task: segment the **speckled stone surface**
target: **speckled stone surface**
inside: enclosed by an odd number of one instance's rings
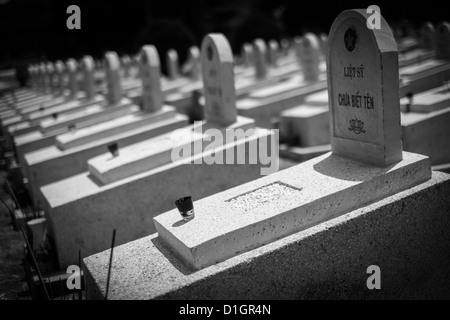
[[[402,161],[388,168],[381,168],[362,164],[356,161],[333,155],[329,153],[290,168],[198,201],[194,203],[195,218],[186,223],[180,223],[181,217],[176,209],[157,216],[154,220],[156,229],[162,241],[166,244],[191,267],[199,269],[224,260],[237,254],[265,244],[308,227],[331,217],[336,216],[411,187],[429,179],[431,175],[430,163],[427,157],[405,152]],[[271,199],[274,187],[287,188],[280,198]],[[250,202],[251,210],[245,211],[237,203],[245,200]],[[263,201],[260,196],[272,201]]]
[[[169,251],[155,234],[115,248],[109,295],[109,299],[333,299],[426,299],[450,297],[450,235],[448,231],[450,227],[450,175],[434,172],[431,180],[412,188],[276,241],[196,272],[188,268]],[[109,250],[84,259],[87,270],[88,295],[90,299],[103,299],[105,291],[109,257]],[[367,290],[366,283],[369,276],[366,272],[369,265],[378,265],[381,270],[381,290]]]

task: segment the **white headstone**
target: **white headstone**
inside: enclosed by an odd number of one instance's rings
[[[450,60],[450,23],[446,22],[443,22],[436,28],[435,33],[436,56],[437,60],[438,59]]]
[[[46,92],[48,88],[48,84],[46,68],[44,63],[42,63],[38,65],[38,75],[40,84],[40,88],[42,92]]]
[[[272,67],[276,67],[277,65],[278,56],[279,52],[279,46],[277,41],[275,40],[270,40],[269,42],[268,59],[269,63]]]
[[[131,60],[129,55],[124,55],[121,57],[121,61],[123,72],[123,74],[124,78],[128,78],[130,76],[131,66]]]
[[[120,79],[120,63],[119,58],[116,52],[111,52],[105,53],[105,64],[106,78],[108,91],[107,98],[110,105],[117,103],[122,99],[122,93]]]
[[[420,44],[422,48],[429,50],[434,50],[435,48],[435,29],[432,23],[428,22],[423,24],[420,30]]]
[[[178,77],[179,73],[179,61],[177,52],[173,49],[170,49],[167,53],[166,58],[167,74],[169,79],[174,79]]]
[[[160,81],[161,76],[160,73],[160,61],[158,53],[156,49],[153,45],[146,45],[141,49],[141,53],[140,74],[142,80],[143,94],[142,93],[143,99],[143,109],[150,112],[158,110],[162,107],[164,99]]]
[[[95,80],[94,76],[95,68],[95,63],[92,57],[87,55],[83,57],[82,61],[83,79],[83,83],[84,89],[86,96],[87,99],[93,98],[95,95]]]
[[[48,78],[49,87],[52,93],[56,93],[55,86],[55,71],[53,63],[49,62],[46,64],[47,80]]]
[[[204,89],[205,107],[205,117],[206,121],[215,123],[224,126],[226,126],[236,122],[237,117],[235,88],[234,79],[234,64],[232,51],[228,41],[223,34],[209,34],[203,40],[201,50],[202,72]]]
[[[267,76],[266,53],[267,50],[265,41],[261,39],[255,39],[253,47],[254,57],[255,71],[255,75],[257,79],[263,79]]]
[[[402,160],[401,128],[400,123],[398,51],[395,40],[387,22],[381,16],[381,29],[367,29],[367,20],[369,16],[364,9],[343,11],[336,19],[331,27],[327,57],[328,89],[329,97],[332,152],[339,155],[377,166],[385,167]]]
[[[317,81],[319,77],[320,73],[319,65],[320,61],[320,44],[319,39],[315,35],[311,33],[307,33],[302,37],[298,43],[297,41],[298,56],[304,77],[305,81]]]
[[[190,67],[189,74],[190,72],[190,78],[195,81],[199,79],[201,70],[200,69],[200,51],[198,47],[196,46],[192,46],[189,48],[188,59],[188,63]]]
[[[58,60],[55,64],[55,68],[57,77],[58,89],[58,93],[61,95],[63,95],[65,90],[65,82],[64,84],[65,76],[64,78],[65,73],[65,69],[64,64],[62,61]]]
[[[245,67],[250,67],[253,65],[254,61],[253,53],[253,49],[251,45],[247,43],[245,43],[242,47],[242,52],[241,52],[243,60],[243,63]]]
[[[69,59],[66,63],[66,69],[68,76],[70,95],[71,97],[75,97],[79,90],[77,75],[77,63],[75,59]]]
[[[326,56],[327,49],[328,37],[325,33],[321,33],[323,34],[320,34],[320,45],[321,51],[324,57]]]

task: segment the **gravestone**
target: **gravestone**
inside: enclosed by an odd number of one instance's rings
[[[173,80],[177,78],[179,75],[179,64],[178,53],[173,49],[167,50],[166,59],[167,75],[169,79]]]
[[[314,82],[319,79],[320,72],[319,68],[320,56],[320,43],[318,39],[315,35],[311,33],[306,33],[297,43],[298,56],[300,64],[302,68],[302,72],[306,81]]]
[[[47,62],[46,67],[45,65],[46,70],[49,88],[52,94],[54,94],[56,93],[55,78],[55,71],[54,64],[51,62]]]
[[[64,63],[60,60],[55,63],[55,68],[57,76],[58,90],[58,94],[60,95],[64,95],[65,89],[65,76],[64,78],[65,72]]]
[[[78,79],[78,69],[77,71],[78,65],[76,61],[76,60],[72,58],[68,60],[66,64],[66,68],[68,75],[68,76],[70,95],[71,98],[76,98],[77,95],[79,90]]]
[[[231,48],[226,38],[220,34],[211,34],[204,38],[201,48],[202,73],[204,86],[205,108],[205,117],[206,121],[215,123],[224,126],[228,125],[235,122],[237,117],[236,104],[236,97],[234,81],[233,58]]]
[[[450,60],[450,23],[446,22],[441,22],[443,23],[439,24],[435,31],[435,38],[436,54],[436,59]]]
[[[243,63],[244,67],[249,67],[253,65],[253,49],[251,45],[247,43],[243,43],[241,54],[243,58]]]
[[[84,90],[86,95],[86,99],[90,99],[94,98],[96,94],[95,83],[94,75],[95,67],[95,63],[92,57],[88,55],[87,55],[83,57],[82,62],[83,80],[84,86]]]
[[[327,59],[328,86],[330,114],[332,153],[358,160],[370,164],[385,167],[402,160],[402,152],[400,123],[398,54],[397,47],[392,32],[384,18],[381,18],[381,29],[368,29],[366,25],[366,12],[352,10],[343,12],[334,22],[330,32]]]
[[[320,44],[321,52],[324,57],[326,57],[327,48],[328,38],[327,34],[323,33],[321,33],[320,36]]]
[[[430,50],[434,50],[435,48],[435,29],[432,23],[431,22],[427,22],[422,25],[422,26],[420,30],[420,46],[424,49]]]
[[[253,54],[255,70],[255,77],[258,79],[263,79],[267,77],[267,69],[266,58],[267,54],[266,52],[267,50],[265,41],[261,39],[256,39],[253,44]]]
[[[275,40],[270,40],[269,43],[268,57],[269,65],[273,67],[276,67],[278,63],[278,58],[279,46],[277,41]]]
[[[189,71],[189,75],[192,80],[196,81],[200,79],[200,51],[198,47],[196,46],[191,46],[189,49],[188,57]]]
[[[145,45],[141,50],[140,73],[143,88],[142,91],[142,104],[144,110],[150,112],[159,110],[162,107],[164,99],[163,94],[161,89],[160,76],[160,63],[158,54],[156,48],[152,45]]]
[[[122,92],[120,80],[120,63],[119,58],[116,52],[107,52],[105,55],[107,90],[108,88],[107,96],[108,104],[113,105],[119,103],[122,97]]]

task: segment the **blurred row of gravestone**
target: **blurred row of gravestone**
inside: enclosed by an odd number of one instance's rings
[[[184,127],[186,135],[183,143],[191,144],[209,137],[206,129],[256,129],[249,140],[242,139],[225,146],[226,150],[248,146],[252,139],[269,144],[274,133],[267,129],[279,127],[281,135],[280,155],[301,162],[331,151],[330,119],[325,56],[327,48],[327,38],[309,33],[290,41],[264,43],[260,38],[243,46],[241,57],[233,58],[230,47],[222,35],[215,35],[205,38],[201,50],[195,47],[190,48],[188,63],[180,68],[176,51],[167,52],[168,78],[161,77],[158,53],[155,47],[146,45],[136,57],[119,57],[113,52],[107,53],[103,62],[95,63],[89,55],[78,61],[71,59],[67,62],[43,63],[30,67],[32,89],[17,91],[15,100],[2,104],[0,111],[2,129],[8,143],[13,146],[18,164],[15,168],[19,180],[23,179],[35,207],[44,211],[51,226],[51,236],[57,251],[60,269],[76,262],[79,249],[85,257],[108,248],[112,229],[119,228],[117,244],[121,244],[156,232],[152,218],[172,208],[174,200],[186,194],[201,199],[257,178],[265,164],[260,161],[255,165],[220,165],[173,163],[170,158],[173,145],[172,131]],[[450,110],[450,91],[445,82],[450,78],[450,27],[444,23],[435,28],[429,23],[421,29],[419,39],[403,39],[397,68],[400,75],[401,135],[404,150],[430,156],[432,164],[446,166],[450,161],[450,149],[447,141]],[[204,142],[201,149],[192,151],[190,161],[211,156],[212,150],[201,154],[205,146]],[[359,64],[349,63],[350,80],[355,77]],[[363,130],[357,118],[352,130]],[[366,143],[381,137],[368,135]],[[188,122],[203,119],[201,125]],[[376,159],[377,150],[369,148]]]

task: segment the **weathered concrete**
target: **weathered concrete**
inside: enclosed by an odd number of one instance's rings
[[[157,234],[152,235],[115,248],[112,268],[109,299],[323,299],[430,299],[450,297],[450,235],[448,231],[450,227],[450,175],[434,172],[431,180],[408,190],[396,194],[248,252],[198,271],[194,271],[186,266],[164,246]],[[108,250],[85,259],[89,299],[104,299],[110,252]],[[369,290],[365,284],[369,276],[366,271],[372,264],[381,268],[381,290]]]

